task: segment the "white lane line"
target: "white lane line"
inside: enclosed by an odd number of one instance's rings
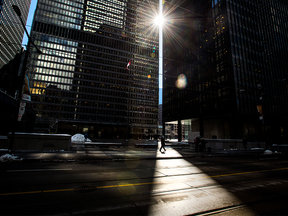
[[[78,151],[75,153],[86,153],[86,151]]]
[[[38,172],[53,171],[71,171],[72,169],[73,168],[70,168],[66,169],[35,169],[19,170],[7,170],[7,172]]]
[[[191,163],[194,164],[207,164],[207,162],[197,162],[195,163]]]

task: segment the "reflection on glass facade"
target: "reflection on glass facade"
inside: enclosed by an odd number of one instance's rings
[[[33,107],[36,113],[35,131],[44,131],[51,130],[63,133],[87,132],[96,138],[142,138],[156,135],[158,126],[158,28],[151,28],[157,7],[158,2],[152,3],[133,0],[96,0],[92,1],[84,0],[75,1],[39,0],[33,23],[32,37],[39,48],[43,51],[43,55],[37,55],[34,51],[30,56],[29,72]],[[125,67],[129,61],[132,61],[128,71]]]
[[[53,1],[43,1],[38,3],[37,8],[37,13],[34,18],[36,21],[41,22],[52,24],[63,27],[76,29],[80,30],[81,28],[81,22],[83,15],[83,6],[84,0],[76,1],[66,1],[64,2],[60,0],[58,0]]]
[[[122,29],[124,24],[124,10],[125,2],[120,0],[112,0],[108,1],[104,0],[98,1],[87,1],[87,6],[85,14],[84,29],[84,31],[87,31],[96,32],[103,24],[113,26]]]
[[[287,130],[287,121],[288,117],[287,108],[287,54],[287,38],[288,2],[280,0],[261,0],[257,1],[235,0],[211,0],[208,5],[206,1],[199,1],[202,9],[206,8],[207,13],[203,14],[195,12],[199,15],[203,15],[197,24],[195,18],[191,27],[188,23],[183,23],[188,31],[194,29],[189,46],[194,48],[195,60],[196,64],[189,66],[191,73],[186,90],[191,91],[184,97],[185,92],[181,89],[167,87],[164,93],[163,103],[164,121],[172,121],[191,118],[193,129],[193,118],[197,123],[196,132],[200,131],[206,138],[241,138],[245,136],[250,140],[263,140],[267,137],[273,139],[273,134],[280,139],[287,139],[283,131]],[[165,42],[167,56],[166,73],[170,73],[165,83],[172,86],[179,74],[172,74],[173,63],[177,69],[185,57],[177,58],[169,52],[175,48],[167,38]],[[258,112],[257,105],[263,105],[263,116]],[[181,115],[176,112],[177,106],[184,110]],[[179,38],[184,38],[186,33],[182,33]],[[182,70],[185,75],[189,77],[189,73]],[[175,59],[174,63],[168,59]],[[196,7],[192,6],[191,10]]]
[[[41,85],[41,83],[47,83],[46,86],[53,85],[57,86],[57,88],[67,90],[72,90],[72,86],[74,74],[75,73],[71,72],[75,70],[76,57],[77,47],[77,42],[70,41],[53,37],[42,35],[43,36],[38,35],[40,36],[39,41],[37,37],[34,39],[37,40],[37,46],[42,48],[43,55],[38,56],[38,59],[36,64],[37,72],[33,78],[35,80],[34,85]],[[37,93],[37,88],[33,88],[31,93]]]

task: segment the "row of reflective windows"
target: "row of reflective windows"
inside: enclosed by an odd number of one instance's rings
[[[68,107],[63,106],[59,107],[57,107],[45,106],[46,110],[44,112],[42,109],[38,109],[38,108],[37,104],[36,107],[34,104],[33,108],[37,111],[38,111],[37,117],[44,117],[46,116],[60,118],[58,119],[64,118],[69,119],[86,120],[114,122],[127,122],[127,112],[122,113],[120,112],[104,109],[106,110],[82,109],[77,108],[74,112]],[[157,124],[158,118],[158,114],[153,115],[144,113],[140,113],[137,115],[134,113],[129,113],[129,123],[134,123],[153,124]]]
[[[33,96],[33,101],[43,102],[49,100],[50,103],[61,104],[65,105],[66,103],[72,105],[83,106],[102,107],[106,107],[106,103],[111,105],[110,108],[121,109],[127,109],[124,107],[121,108],[121,104],[126,106],[127,104],[131,104],[134,108],[131,108],[131,110],[136,110],[138,109],[133,109],[141,105],[145,106],[145,110],[148,112],[153,112],[157,111],[158,104],[157,102],[158,96],[152,97],[142,96],[138,94],[133,98],[133,95],[127,96],[127,94],[122,94],[118,92],[101,91],[97,90],[97,94],[86,93],[82,91],[76,92],[58,92],[55,88],[51,89],[48,88],[42,91],[42,94],[37,97]],[[32,89],[32,92],[36,89]]]

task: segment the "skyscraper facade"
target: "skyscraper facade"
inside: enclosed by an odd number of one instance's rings
[[[36,113],[35,131],[55,131],[64,133],[86,133],[96,138],[140,138],[156,135],[158,126],[158,29],[152,24],[157,12],[157,2],[132,0],[80,0],[76,1],[44,0],[38,0],[31,34],[36,45],[45,53],[39,56],[33,51],[31,55],[29,71],[32,100],[31,104]]]
[[[288,96],[287,89],[287,58],[288,54],[287,47],[287,33],[288,12],[287,1],[277,0],[252,1],[240,0],[221,0],[203,1],[195,1],[188,9],[192,11],[199,6],[203,13],[199,14],[200,9],[196,12],[204,18],[198,19],[200,29],[191,33],[199,40],[191,39],[188,43],[193,49],[194,56],[193,65],[188,66],[189,72],[181,71],[188,79],[187,87],[180,89],[176,87],[165,89],[163,100],[164,121],[170,121],[190,119],[192,123],[192,131],[197,131],[206,138],[240,138],[244,136],[252,140],[263,140],[267,138],[284,140],[287,129],[287,100]],[[167,55],[166,70],[169,74],[169,65],[173,60],[183,67],[184,56],[175,60]],[[175,82],[178,74],[166,76],[171,85]],[[177,106],[183,110],[182,116],[170,106]],[[174,95],[174,99],[170,101],[169,95]],[[178,37],[183,38],[185,31]],[[193,24],[198,20],[193,19]]]
[[[14,58],[17,53],[20,53],[22,46],[22,42],[24,33],[24,29],[17,15],[13,10],[12,5],[17,5],[21,10],[21,17],[24,23],[26,23],[29,11],[31,0],[8,0],[10,1],[4,0],[0,0],[0,23],[1,23],[0,27],[1,37],[0,44],[1,48],[0,57],[0,69],[11,60]]]

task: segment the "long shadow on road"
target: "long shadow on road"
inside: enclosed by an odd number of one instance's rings
[[[87,214],[100,215],[148,215],[148,206],[154,201],[150,199],[153,188],[156,160],[140,160],[140,155],[146,153],[152,156],[157,154],[156,149],[147,150],[143,153],[131,149],[124,152],[116,151],[108,151],[112,158],[117,158],[117,160],[101,160],[70,162],[64,162],[20,163],[0,164],[2,172],[0,183],[0,210],[8,215],[40,215],[44,214],[49,215],[83,215]],[[96,154],[107,154],[104,149],[93,152]],[[87,156],[94,153],[89,152]]]
[[[285,201],[287,197],[287,160],[281,160],[249,155],[223,155],[217,156],[207,153],[195,153],[193,150],[167,147],[166,153],[160,153],[157,149],[129,150],[125,152],[115,151],[109,154],[121,155],[118,160],[81,161],[70,163],[40,163],[28,164],[22,163],[1,165],[1,179],[0,210],[9,215],[39,215],[43,214],[52,215],[167,215],[182,215],[207,214],[221,212],[227,212],[232,215],[237,211],[245,215],[257,215],[267,213],[283,213],[286,207]],[[106,154],[105,150],[100,150],[87,154]],[[145,154],[154,159],[142,159]]]

